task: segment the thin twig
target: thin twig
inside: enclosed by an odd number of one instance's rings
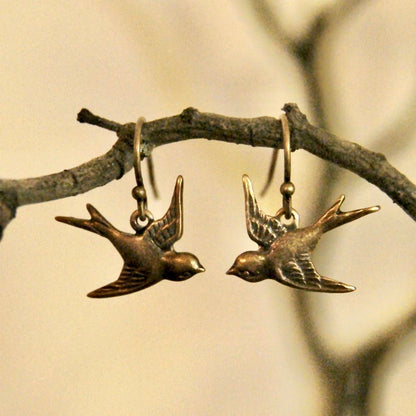
[[[93,114],[88,109],[84,108],[77,114],[77,121],[81,123],[85,123],[97,126],[112,131],[117,132],[121,128],[122,124],[109,120]]]

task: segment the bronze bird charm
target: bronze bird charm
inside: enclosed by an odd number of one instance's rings
[[[264,214],[258,207],[250,179],[245,174],[243,180],[245,199],[246,225],[249,237],[259,245],[259,249],[255,251],[247,251],[238,256],[227,274],[235,275],[249,282],[257,282],[269,278],[291,287],[310,291],[340,293],[354,291],[355,287],[320,275],[316,270],[311,259],[311,253],[316,246],[323,233],[349,222],[379,210],[379,205],[347,212],[339,211],[345,198],[343,194],[313,225],[303,228],[294,228],[286,227],[280,220],[281,215],[271,216]]]
[[[164,279],[175,281],[183,281],[205,270],[195,255],[186,252],[178,253],[174,251],[173,244],[181,238],[183,230],[182,226],[183,220],[183,179],[180,175],[177,180],[170,206],[163,218],[155,221],[151,220],[142,228],[137,230],[135,234],[126,233],[117,229],[106,220],[92,205],[88,204],[87,207],[92,219],[81,219],[70,217],[57,216],[55,220],[93,232],[107,238],[119,252],[124,261],[123,267],[119,278],[115,281],[89,293],[88,296],[94,298],[103,298],[124,295],[144,289],[157,283]]]

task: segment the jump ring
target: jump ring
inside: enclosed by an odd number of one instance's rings
[[[291,209],[291,213],[289,218],[286,217],[285,213],[284,208],[280,208],[277,212],[275,216],[281,223],[284,216],[287,220],[292,219],[292,221],[291,222],[287,224],[283,224],[286,228],[291,229],[296,229],[299,227],[299,223],[300,217],[298,213],[295,209]]]
[[[135,210],[131,215],[130,219],[130,223],[133,229],[138,233],[142,232],[154,221],[154,217],[150,211],[146,209],[145,212],[144,218],[140,215],[139,210]],[[139,224],[139,220],[143,221],[147,221],[147,223],[143,224],[144,225]]]

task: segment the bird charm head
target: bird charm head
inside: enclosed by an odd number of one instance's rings
[[[197,257],[191,253],[184,252],[178,253],[174,251],[168,251],[163,255],[161,260],[164,264],[164,270],[163,275],[165,279],[173,281],[181,281],[186,280],[190,278],[196,274],[205,271],[205,269],[200,263]]]
[[[231,267],[225,274],[234,275],[239,277],[249,282],[258,282],[265,279],[267,277],[265,273],[266,258],[263,254],[257,251],[248,251],[239,255],[236,259]]]
[[[334,228],[379,210],[378,206],[370,207],[347,212],[341,212],[340,207],[344,200],[344,196],[340,197],[334,205],[330,208],[312,225],[304,228],[297,228],[297,219],[289,226],[284,225],[281,220],[283,215],[281,210],[274,216],[264,214],[258,207],[250,179],[245,175],[243,179],[245,198],[246,220],[247,231],[250,238],[259,245],[259,249],[255,251],[248,251],[241,254],[237,257],[232,267],[228,270],[227,274],[235,275],[249,282],[256,282],[269,278],[291,287],[310,291],[340,293],[354,291],[355,287],[320,275],[316,270],[311,258],[311,253],[316,246],[322,234]]]

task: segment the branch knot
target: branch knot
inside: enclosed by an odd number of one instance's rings
[[[191,124],[195,118],[199,115],[199,111],[195,108],[191,107],[187,107],[189,108],[184,109],[180,115],[180,118],[182,122],[189,124]]]

